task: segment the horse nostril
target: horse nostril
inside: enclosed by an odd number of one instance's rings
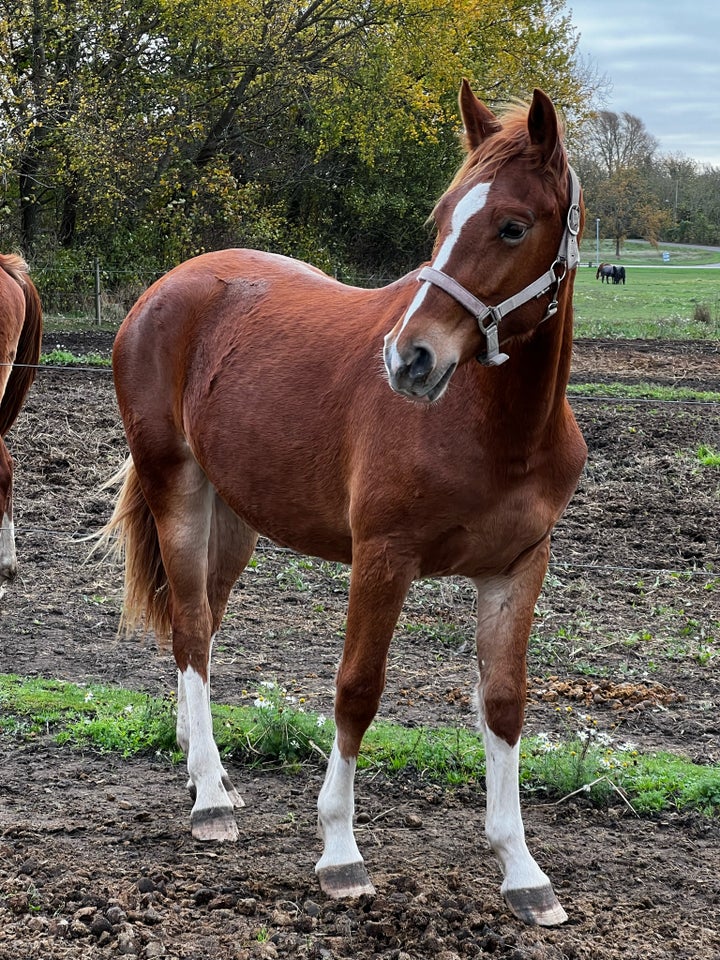
[[[433,368],[434,364],[434,359],[430,350],[422,346],[416,346],[414,350],[414,357],[408,365],[408,372],[413,380],[421,380],[427,377]]]

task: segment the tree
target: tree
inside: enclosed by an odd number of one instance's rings
[[[640,119],[628,113],[619,114],[602,110],[590,116],[577,146],[578,158],[576,165],[583,181],[589,219],[601,219],[606,234],[613,237],[618,258],[624,241],[631,233],[656,243],[668,221],[667,210],[652,191],[653,161],[658,142],[647,130]]]
[[[609,178],[620,170],[645,165],[651,162],[657,147],[657,141],[646,129],[642,121],[638,117],[625,112],[621,114],[600,110],[588,121],[585,142],[585,150],[592,153],[596,162]]]
[[[2,204],[14,217],[2,227],[2,238],[37,253],[89,249],[117,262],[145,259],[164,265],[209,248],[232,244],[257,245],[315,259],[327,267],[343,261],[364,269],[405,267],[426,244],[425,217],[458,161],[456,96],[460,78],[466,74],[490,101],[528,95],[539,82],[570,115],[580,113],[590,90],[575,60],[575,36],[558,0],[321,0],[0,0],[0,131],[5,191]]]

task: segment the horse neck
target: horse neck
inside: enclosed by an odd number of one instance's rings
[[[482,385],[478,401],[481,405],[480,420],[485,435],[495,433],[503,449],[512,449],[519,455],[546,444],[557,432],[567,414],[565,394],[570,372],[572,353],[572,276],[569,276],[558,299],[558,311],[553,317],[541,323],[529,337],[505,344],[511,360],[497,369],[481,368],[473,372]]]

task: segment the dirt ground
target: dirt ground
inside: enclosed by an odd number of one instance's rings
[[[491,955],[509,960],[720,958],[720,822],[684,812],[636,818],[620,800],[599,811],[575,797],[558,803],[523,798],[529,847],[550,877],[571,919],[557,931],[525,928],[510,915],[499,894],[500,873],[483,840],[483,785],[450,788],[416,776],[359,775],[356,794],[358,840],[378,891],[377,897],[339,903],[325,900],[315,882],[315,803],[324,770],[308,765],[298,773],[228,766],[247,804],[238,814],[241,838],[235,846],[201,845],[191,840],[184,772],[158,756],[131,760],[57,747],[51,733],[31,740],[0,736],[4,757],[0,799],[0,960],[162,957],[202,960],[265,958],[440,960]],[[530,687],[526,733],[568,733],[585,724],[644,750],[666,749],[702,763],[720,764],[720,546],[720,471],[699,464],[698,447],[720,445],[720,404],[616,402],[578,398],[571,401],[589,446],[588,467],[554,538],[552,566],[538,607],[529,656]],[[16,462],[16,517],[19,575],[0,601],[3,630],[0,671],[117,684],[164,696],[174,685],[174,664],[149,643],[116,637],[122,586],[118,569],[86,562],[86,536],[108,519],[112,495],[100,485],[124,461],[125,447],[108,370],[43,369],[8,442]],[[264,541],[234,593],[214,657],[213,694],[217,702],[250,703],[263,682],[277,682],[315,711],[331,713],[334,668],[339,657],[348,581],[343,569],[301,559]],[[405,724],[473,725],[473,596],[466,583],[452,580],[415,585],[394,638],[381,715]],[[579,341],[574,350],[573,381],[656,382],[720,390],[720,346],[714,343]],[[45,350],[60,344],[76,354],[110,348],[111,335],[51,335]]]

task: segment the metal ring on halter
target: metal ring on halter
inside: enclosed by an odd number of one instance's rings
[[[578,236],[580,229],[580,223],[581,217],[579,204],[572,204],[568,210],[566,223],[568,232],[574,236]]]
[[[568,272],[568,264],[566,259],[559,257],[553,263],[550,269],[551,272],[555,273],[556,268],[562,268],[562,274],[558,276],[556,274],[556,282],[558,287],[566,277]]]

